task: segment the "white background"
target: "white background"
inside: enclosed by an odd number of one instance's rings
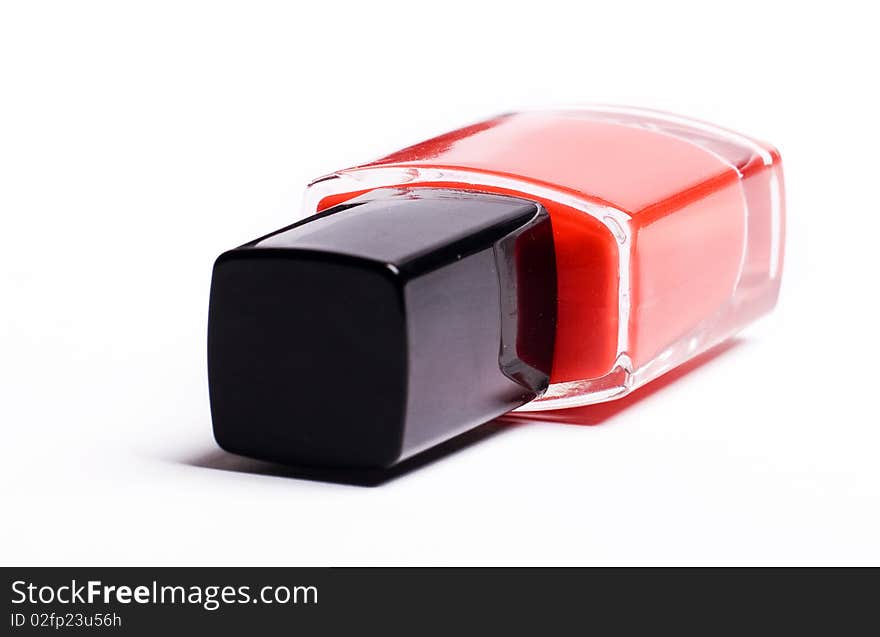
[[[877,305],[880,246],[877,22],[864,2],[471,2],[203,2],[4,2],[0,11],[0,213],[2,217],[0,347],[0,563],[11,564],[229,564],[284,565],[457,564],[880,564],[880,439]],[[205,368],[205,328],[211,264],[218,253],[292,221],[307,180],[504,110],[591,101],[650,106],[711,121],[777,144],[785,160],[789,218],[783,289],[779,309],[710,361],[619,406],[582,409],[576,418],[593,426],[538,421],[505,426],[499,433],[373,489],[278,476],[264,466],[221,454],[211,436]]]

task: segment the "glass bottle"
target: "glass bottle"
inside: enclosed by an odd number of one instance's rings
[[[542,203],[552,219],[557,265],[558,294],[556,340],[549,390],[519,410],[530,411],[579,406],[620,397],[725,340],[776,305],[783,257],[784,213],[781,157],[774,147],[714,125],[666,113],[632,107],[595,107],[577,110],[509,113],[424,141],[377,160],[315,179],[307,189],[303,213],[310,215],[382,187],[433,187],[512,195]]]

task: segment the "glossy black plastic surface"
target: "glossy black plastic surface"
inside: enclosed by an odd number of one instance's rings
[[[221,255],[214,266],[209,324],[209,380],[215,436],[220,446],[235,453],[293,464],[327,467],[386,467],[532,400],[547,388],[552,361],[556,303],[555,262],[549,217],[539,204],[517,198],[459,191],[421,188],[376,191]]]

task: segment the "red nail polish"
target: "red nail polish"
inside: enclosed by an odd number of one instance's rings
[[[308,187],[305,220],[222,255],[215,266],[209,326],[209,370],[214,428],[218,442],[230,451],[292,463],[328,466],[387,466],[510,410],[541,410],[583,405],[619,397],[719,343],[774,306],[779,289],[784,226],[782,169],[779,154],[773,147],[715,126],[663,113],[618,107],[597,107],[590,110],[509,114],[454,131],[369,163],[319,178]]]

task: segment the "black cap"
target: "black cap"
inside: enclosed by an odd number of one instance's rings
[[[210,395],[214,434],[221,447],[234,453],[296,465],[326,467],[386,467],[531,401],[547,388],[552,361],[556,315],[556,269],[550,218],[540,204],[519,198],[454,190],[414,188],[376,190],[221,255],[214,265],[211,293],[208,336]]]

